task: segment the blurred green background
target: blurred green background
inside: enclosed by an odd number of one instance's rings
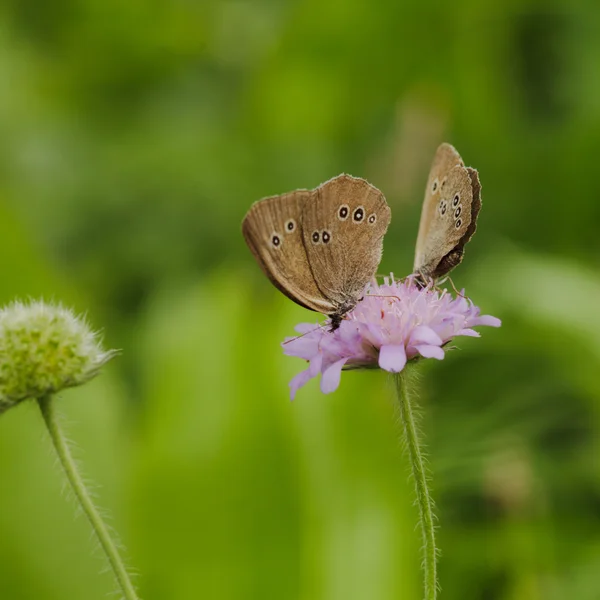
[[[316,1],[6,0],[0,6],[0,301],[41,296],[71,304],[104,333],[106,345],[123,351],[98,380],[62,395],[60,407],[85,469],[127,550],[144,600],[215,599],[381,600],[421,598],[420,550],[412,488],[401,446],[391,386],[382,372],[347,372],[337,393],[323,397],[314,381],[289,402],[287,382],[304,364],[283,356],[279,344],[296,323],[319,318],[287,300],[264,278],[243,241],[239,222],[254,199],[300,187],[312,187],[343,171],[368,178],[386,194],[393,213],[380,272],[410,273],[426,175],[437,143],[449,140],[481,174],[484,204],[477,232],[453,278],[488,313],[504,319],[501,330],[484,329],[482,340],[459,339],[460,351],[423,365],[420,396],[440,526],[442,599],[451,600],[598,600],[600,596],[600,196],[600,7],[596,0],[479,2],[437,2],[377,0]],[[101,600],[115,590],[83,517],[75,517],[35,404],[26,404],[0,418],[0,599],[5,600]]]

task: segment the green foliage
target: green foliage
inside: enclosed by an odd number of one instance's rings
[[[254,199],[300,187],[312,187],[343,171],[368,178],[385,193],[394,213],[380,272],[410,272],[425,179],[436,143],[449,140],[481,174],[484,204],[478,230],[453,278],[486,312],[504,319],[501,330],[484,330],[482,340],[463,339],[444,362],[424,361],[421,383],[422,429],[427,440],[440,528],[442,598],[449,600],[596,600],[600,595],[600,471],[597,457],[600,422],[600,280],[596,164],[600,149],[600,7],[591,0],[577,2],[437,3],[349,0],[343,3],[242,1],[170,2],[67,0],[45,4],[7,0],[0,10],[0,301],[43,296],[87,312],[93,328],[104,327],[106,346],[123,349],[99,379],[57,401],[88,475],[99,484],[100,504],[108,508],[137,571],[143,600],[282,598],[308,600],[420,598],[421,588],[416,512],[389,383],[381,372],[345,373],[338,393],[323,397],[313,381],[290,404],[286,383],[304,365],[282,355],[279,344],[297,322],[318,318],[283,298],[263,277],[241,239],[240,220]],[[113,586],[94,551],[86,521],[74,518],[34,405],[22,405],[0,417],[0,599],[104,599]]]

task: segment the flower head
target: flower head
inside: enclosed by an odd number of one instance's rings
[[[0,310],[0,413],[28,398],[38,398],[65,388],[79,385],[94,377],[108,360],[114,356],[114,351],[104,352],[100,345],[97,334],[91,330],[83,319],[75,316],[71,311],[60,306],[53,306],[40,301],[25,303],[15,302]]]
[[[493,316],[480,316],[480,309],[462,295],[455,298],[445,290],[441,291],[430,285],[420,289],[412,276],[397,282],[391,275],[380,285],[375,281],[368,286],[363,299],[348,313],[335,331],[329,331],[328,322],[322,325],[304,323],[295,327],[300,336],[286,339],[282,344],[285,355],[296,356],[309,361],[309,368],[294,377],[290,383],[292,400],[298,389],[320,373],[322,393],[334,392],[339,385],[342,369],[361,368],[380,368],[393,373],[402,371],[407,362],[418,357],[443,359],[445,354],[444,346],[456,336],[480,336],[472,327],[480,325],[499,327],[502,322]]]

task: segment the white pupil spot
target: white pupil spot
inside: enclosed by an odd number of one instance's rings
[[[364,209],[363,207],[359,207],[357,208],[356,208],[353,214],[353,218],[355,222],[361,222],[364,218]]]
[[[453,207],[456,207],[458,204],[460,200],[460,198],[459,194],[456,194],[453,199]]]
[[[376,221],[376,216],[375,214],[371,214],[368,219],[368,223],[370,224],[374,224]]]
[[[281,239],[279,235],[280,234],[274,233],[271,238],[271,242],[273,247],[275,248],[279,248],[281,245]]]
[[[462,220],[460,218],[456,220],[455,225],[456,229],[458,229],[460,228],[462,224]]]
[[[287,221],[285,225],[285,229],[286,233],[290,233],[294,231],[296,227],[295,221],[292,219],[291,219]]]
[[[459,205],[456,209],[454,213],[454,217],[457,218],[460,216],[461,212],[461,206]]]
[[[346,220],[349,214],[349,207],[346,205],[342,205],[339,209],[338,213],[338,217],[341,221]]]
[[[323,243],[327,244],[331,240],[331,236],[330,232],[326,231],[323,231],[322,234],[322,239]]]
[[[445,215],[445,214],[447,210],[447,204],[446,200],[442,200],[440,203],[439,208],[440,213],[442,216]]]
[[[318,231],[314,231],[312,235],[312,240],[315,244],[319,243],[320,237],[320,235]]]

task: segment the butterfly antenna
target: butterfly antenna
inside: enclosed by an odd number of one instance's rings
[[[367,297],[371,297],[388,298],[393,298],[398,300],[402,299],[399,296],[395,295],[374,294],[368,294]]]
[[[465,295],[458,291],[452,279],[449,275],[446,275],[437,285],[441,285],[447,281],[449,281],[451,285],[452,288],[457,296],[459,296],[465,299],[468,299]]]
[[[282,345],[286,345],[286,344],[297,340],[320,329],[322,329],[327,325],[325,324],[319,324],[313,329],[297,336],[293,337],[288,340],[284,341]]]

